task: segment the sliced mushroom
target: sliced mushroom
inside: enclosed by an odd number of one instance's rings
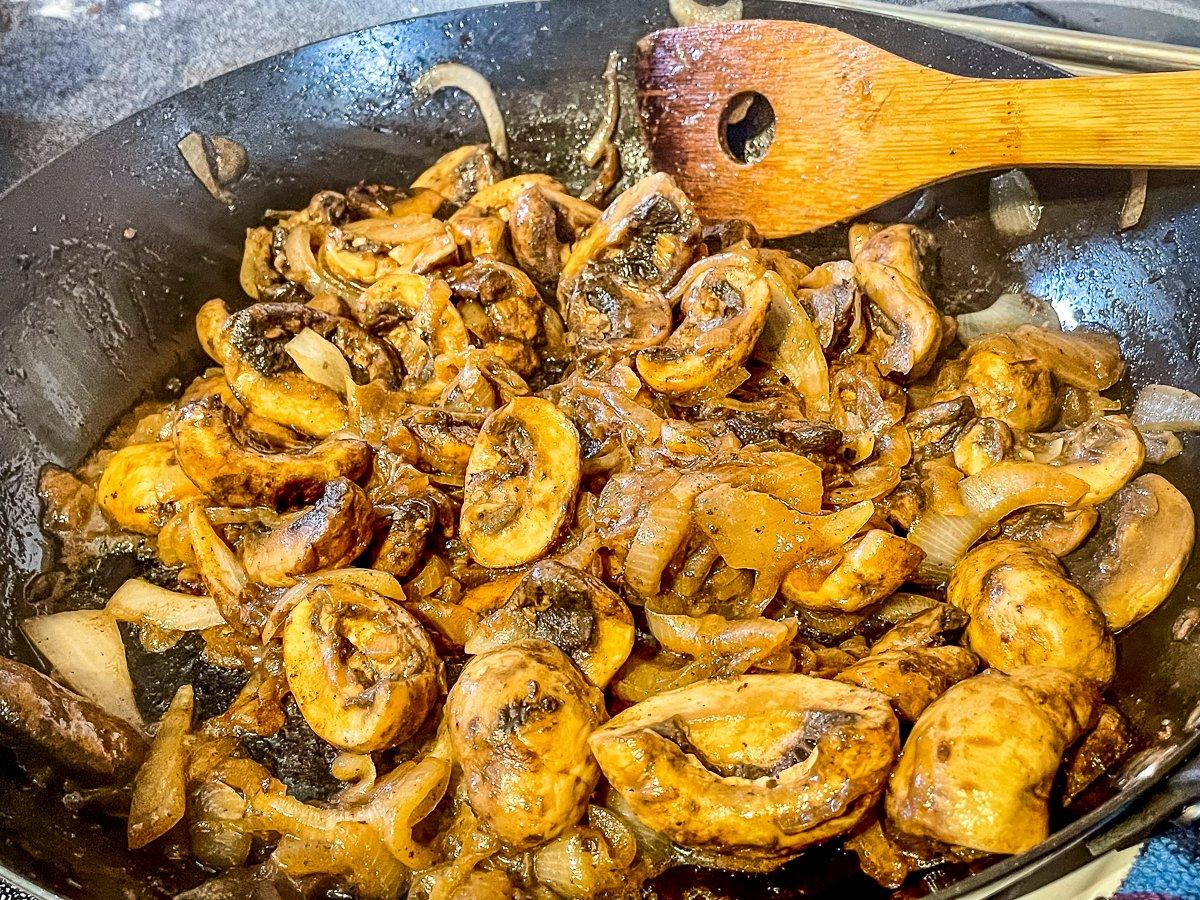
[[[285,350],[286,338],[308,327],[334,344],[343,353],[357,381],[379,380],[393,386],[399,382],[389,347],[350,320],[295,303],[260,303],[230,315],[213,341],[215,356],[224,362],[228,384],[239,401],[256,414],[310,436],[325,437],[347,426],[346,406],[334,390],[301,374]]]
[[[881,636],[871,647],[872,654],[940,646],[956,641],[968,624],[969,618],[964,612],[951,604],[938,602],[915,595],[909,595],[909,599],[929,604],[927,608],[899,621]]]
[[[953,685],[975,674],[978,668],[978,658],[971,651],[959,646],[948,645],[873,652],[836,675],[836,680],[877,691],[889,698],[897,715],[904,721],[915,721],[923,710]]]
[[[1021,325],[1011,336],[1011,340],[1017,343],[1025,354],[1032,354],[1050,370],[1060,382],[1085,391],[1104,391],[1116,384],[1125,369],[1116,337],[1100,332],[1081,330],[1069,332],[1052,331],[1031,325]]]
[[[411,573],[419,560],[435,527],[440,526],[444,534],[452,534],[455,521],[454,510],[445,494],[433,487],[425,476],[413,479],[412,484],[397,484],[373,495],[376,511],[385,515],[390,521],[370,555],[372,567],[402,578]]]
[[[897,269],[864,259],[855,263],[857,281],[871,302],[870,308],[872,329],[865,348],[867,353],[877,359],[884,374],[894,374],[916,379],[927,373],[933,365],[942,342],[942,320],[935,306],[918,283]]]
[[[539,358],[534,346],[541,332],[543,303],[536,287],[525,272],[497,260],[484,258],[449,272],[448,279],[456,296],[476,304],[485,315],[468,320],[468,327],[473,326],[477,337],[499,357],[521,375],[530,375],[537,367]]]
[[[954,445],[953,460],[956,467],[969,476],[1001,461],[1010,455],[1014,445],[1014,436],[1011,428],[1004,422],[998,419],[986,417],[977,420],[962,432]]]
[[[269,452],[259,450],[240,442],[234,428],[234,415],[215,395],[186,403],[176,414],[174,427],[175,451],[181,468],[202,493],[221,505],[240,507],[264,506],[281,507],[298,502],[314,502],[329,482],[341,477],[357,482],[369,472],[372,456],[371,445],[356,439],[329,438],[312,447],[297,451]]]
[[[319,737],[340,749],[366,753],[392,746],[415,735],[446,688],[442,665],[423,627],[399,604],[364,587],[345,581],[315,583],[292,609],[283,631],[283,657],[288,685],[305,720]]]
[[[452,292],[444,279],[407,273],[393,273],[380,278],[359,296],[352,305],[354,316],[364,327],[387,336],[388,341],[399,350],[409,372],[419,377],[426,377],[431,367],[433,357],[439,354],[460,352],[468,347],[468,335],[460,315],[452,303]],[[416,357],[410,349],[410,341],[419,344],[422,350]]]
[[[146,752],[147,744],[141,732],[124,720],[112,715],[91,701],[68,690],[41,673],[21,663],[0,657],[0,734],[5,745],[54,763],[85,779],[120,784],[136,772]]]
[[[873,528],[848,547],[845,557],[816,589],[807,589],[808,574],[806,565],[787,574],[781,586],[782,593],[790,602],[812,609],[839,610],[843,612],[856,612],[882,600],[898,589],[917,569],[925,555],[921,549],[886,531]]]
[[[177,460],[176,449],[169,440],[155,443],[129,445],[115,452],[106,464],[96,489],[98,505],[122,528],[144,534],[156,534],[183,502],[200,497],[201,491]]]
[[[656,390],[676,394],[699,389],[742,365],[750,355],[763,328],[771,301],[770,283],[763,277],[765,271],[756,258],[748,253],[732,252],[705,258],[688,269],[667,298],[674,305],[678,305],[684,318],[663,343],[639,351],[635,364],[646,383]]]
[[[875,223],[851,225],[848,234],[850,258],[856,265],[860,262],[874,262],[897,270],[907,278],[916,283],[928,294],[930,289],[931,273],[935,259],[936,244],[932,234],[917,226],[909,224],[882,225]]]
[[[602,693],[585,680],[566,655],[554,645],[538,640],[523,640],[470,658],[446,700],[446,718],[451,744],[462,769],[469,803],[483,824],[516,849],[528,849],[560,835],[580,819],[601,774],[588,748],[588,737],[607,719]]]
[[[991,666],[1006,672],[1022,666],[1054,666],[1106,686],[1115,673],[1115,648],[1102,613],[1095,601],[1069,580],[1061,563],[1049,552],[1030,544],[1002,539],[983,543],[959,561],[947,586],[947,599],[972,617],[966,633],[969,646]]]
[[[360,182],[347,190],[345,195],[350,211],[355,215],[368,218],[393,218],[416,214],[435,215],[445,204],[447,199],[436,191],[426,187],[416,187],[409,191],[385,184]]]
[[[633,647],[634,625],[632,616],[624,601],[601,581],[579,570],[552,560],[543,560],[532,567],[503,605],[482,620],[464,648],[467,654],[474,655],[501,647],[523,638],[534,638],[554,644],[567,654],[591,683],[603,689],[628,657]]]
[[[475,561],[491,568],[519,565],[540,557],[557,536],[570,514],[580,479],[580,453],[578,436],[573,425],[555,405],[540,398],[524,397],[515,399],[487,418],[472,450],[467,469],[460,529],[462,539]]]
[[[1113,631],[1124,629],[1148,615],[1170,595],[1190,559],[1195,535],[1194,513],[1186,497],[1165,479],[1155,473],[1141,476],[1117,493],[1101,511],[1100,534],[1065,562],[1073,578],[1098,604]]]
[[[489,145],[480,144],[462,146],[445,154],[413,181],[412,188],[433,190],[452,203],[463,205],[481,190],[497,182],[501,176],[501,163]]]
[[[1126,416],[1115,415],[1095,418],[1071,431],[1026,436],[1024,447],[1088,484],[1089,490],[1081,502],[1085,505],[1093,505],[1106,501],[1130,481],[1142,467],[1145,457],[1145,446],[1137,429]]]
[[[993,853],[1017,854],[1031,848],[1049,836],[1049,790],[1065,749],[1086,730],[1100,698],[1095,684],[1057,668],[1020,667],[1007,674],[993,669],[958,683],[931,704],[918,719],[905,745],[888,787],[886,806],[889,822],[901,833]]]
[[[1019,348],[998,346],[997,341],[1007,341],[1007,335],[998,335],[994,341],[985,340],[973,344],[962,356],[943,367],[938,374],[936,400],[947,400],[964,396],[970,398],[978,415],[999,421],[1010,427],[1023,431],[1035,431],[1051,424],[1058,414],[1057,396],[1050,370],[1032,355],[1019,352]]]
[[[1100,514],[1093,508],[1071,509],[1055,506],[1032,506],[1019,511],[1005,518],[1001,524],[1001,536],[1014,540],[1032,543],[1061,558],[1077,549],[1088,537],[1094,529]]]
[[[543,285],[556,286],[571,244],[596,222],[601,213],[597,208],[562,191],[545,186],[534,185],[527,188],[514,199],[510,206],[509,232],[515,258],[522,268]]]
[[[797,298],[809,313],[816,328],[823,348],[829,349],[837,344],[847,353],[857,353],[867,338],[861,294],[853,263],[843,260],[820,264],[797,282],[794,288]]]
[[[420,460],[429,470],[465,477],[474,447],[478,440],[481,426],[485,420],[481,414],[434,408],[417,410],[406,420],[405,425],[416,440]]]
[[[670,307],[663,294],[690,264],[701,226],[691,203],[668,175],[658,173],[643,179],[616,198],[598,220],[575,245],[563,268],[557,294],[570,330],[589,342],[614,343],[633,350],[665,341],[671,325]]]
[[[879,797],[899,746],[898,724],[885,698],[874,691],[807,676],[762,674],[705,682],[654,696],[622,712],[592,736],[590,746],[612,788],[620,793],[640,823],[707,859],[728,866],[770,868],[799,853],[803,848],[851,830]]]
[[[1064,763],[1063,804],[1069,807],[1085,790],[1118,765],[1128,754],[1134,743],[1134,736],[1129,723],[1119,710],[1106,704],[1101,706],[1096,723],[1084,738],[1069,753]]]
[[[363,490],[348,478],[337,478],[328,483],[319,499],[311,508],[293,513],[261,535],[250,536],[243,540],[241,548],[247,573],[252,580],[268,586],[285,587],[294,584],[297,577],[322,569],[341,569],[361,554],[371,540],[374,517],[371,502]]]

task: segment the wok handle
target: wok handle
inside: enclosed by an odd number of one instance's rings
[[[1169,778],[1126,818],[1087,843],[1087,848],[1093,857],[1098,857],[1110,851],[1129,848],[1146,839],[1190,806],[1200,802],[1200,754],[1197,754]]]

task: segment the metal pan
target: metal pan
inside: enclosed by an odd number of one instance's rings
[[[630,0],[588,4],[563,0],[446,13],[379,27],[306,47],[232,72],[135,115],[67,153],[0,197],[0,591],[0,652],[29,658],[14,623],[39,607],[30,578],[53,561],[37,526],[36,475],[43,462],[76,465],[124,409],[201,365],[191,316],[210,296],[236,297],[242,233],[267,207],[288,207],[322,187],[341,187],[365,178],[404,183],[444,149],[486,137],[473,108],[454,97],[415,102],[409,85],[419,72],[439,59],[459,60],[484,72],[498,91],[518,169],[549,170],[577,187],[587,180],[576,153],[600,109],[600,74],[610,49],[629,54],[639,36],[671,24],[665,5]],[[986,178],[966,179],[938,189],[934,214],[926,223],[943,243],[941,302],[951,311],[988,302],[1011,282],[1053,301],[1064,323],[1091,322],[1117,331],[1131,363],[1127,389],[1155,380],[1200,389],[1200,185],[1189,176],[1154,174],[1142,224],[1118,234],[1115,226],[1128,179],[1125,173],[1045,171],[1034,177],[1047,208],[1036,236],[1017,246],[1002,245],[986,219]],[[1111,697],[1131,719],[1144,749],[1112,796],[1029,852],[975,872],[941,871],[905,888],[904,895],[1011,896],[1078,866],[1104,847],[1132,840],[1195,797],[1195,773],[1169,778],[1200,744],[1195,728],[1200,697],[1200,645],[1171,633],[1200,583],[1200,564],[1191,565],[1173,599],[1119,640],[1119,673]],[[0,770],[0,875],[38,896],[167,897],[204,879],[204,873],[160,850],[129,853],[120,828],[68,813],[57,793],[35,788],[8,758]],[[1014,51],[895,19],[820,6],[746,0],[746,17],[800,19],[838,27],[915,61],[964,75],[1020,78],[1061,74]],[[663,878],[659,892],[667,898],[698,882],[731,897],[885,896],[840,852],[819,849],[768,878],[676,871]],[[234,187],[235,208],[217,204],[190,174],[174,145],[189,130],[228,135],[248,148],[251,172]],[[177,683],[193,680],[201,697],[214,704],[228,687],[185,654],[144,660],[131,651],[146,677],[139,698],[150,718],[160,714]],[[1194,502],[1200,502],[1196,445],[1164,471]],[[832,229],[796,244],[814,260],[845,253],[845,233]],[[622,138],[627,168],[637,173],[640,155],[629,106]],[[118,560],[96,575],[97,591],[125,576]]]

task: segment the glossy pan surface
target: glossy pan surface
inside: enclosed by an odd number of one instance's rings
[[[325,186],[339,189],[364,178],[403,184],[446,149],[487,136],[472,106],[455,93],[427,103],[414,99],[410,83],[427,65],[449,58],[485,73],[498,91],[517,170],[548,170],[577,188],[588,179],[576,156],[601,108],[600,74],[610,49],[628,56],[639,36],[672,24],[663,1],[519,3],[410,20],[329,40],[240,69],[156,105],[87,141],[0,198],[0,651],[29,659],[15,622],[39,608],[36,575],[54,558],[37,527],[36,475],[42,463],[76,465],[124,410],[202,364],[192,327],[194,311],[212,295],[237,301],[242,234],[266,208],[289,208]],[[1123,391],[1155,380],[1200,389],[1200,186],[1190,176],[1154,174],[1142,224],[1121,234],[1115,227],[1128,180],[1124,173],[1046,171],[1033,176],[1047,209],[1035,236],[1020,244],[1002,244],[988,221],[986,178],[965,179],[936,189],[929,226],[943,245],[940,302],[950,312],[986,304],[1012,283],[1052,301],[1066,325],[1096,323],[1118,332],[1131,367]],[[1194,726],[1200,695],[1200,643],[1171,634],[1177,619],[1195,603],[1200,566],[1192,564],[1171,600],[1119,641],[1119,673],[1111,695],[1133,722],[1153,768],[1126,790],[1022,857],[1005,860],[946,887],[967,872],[937,873],[904,893],[955,897],[973,890],[1010,895],[1016,876],[1028,887],[1086,859],[1081,841],[1106,827],[1195,748]],[[160,850],[129,853],[121,829],[69,814],[57,793],[37,788],[4,756],[0,773],[0,873],[44,896],[168,896],[202,881],[205,874]],[[746,0],[746,17],[801,19],[838,27],[915,61],[962,75],[1015,78],[1054,75],[1047,67],[1012,51],[884,17],[789,3]],[[669,898],[700,882],[726,897],[885,896],[842,855],[818,850],[765,879],[678,871],[663,878],[659,893]],[[250,173],[234,187],[235,208],[214,202],[188,170],[174,145],[189,130],[228,135],[249,149]],[[234,687],[184,650],[161,658],[130,652],[144,676],[140,699],[148,718],[157,718],[177,684],[194,680],[202,702],[218,705]],[[290,733],[257,752],[283,762],[299,785],[327,762],[318,750]],[[1163,470],[1196,504],[1200,499],[1196,444]],[[844,255],[845,231],[835,229],[795,243],[809,261]],[[636,174],[642,163],[627,76],[622,142],[627,170]],[[95,574],[96,594],[76,598],[84,606],[135,570],[135,560],[117,558]],[[912,201],[889,211],[903,216]]]

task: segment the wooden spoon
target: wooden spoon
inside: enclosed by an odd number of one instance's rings
[[[916,189],[960,174],[1023,166],[1200,167],[1200,71],[1028,80],[989,80],[955,76],[920,66],[834,29],[799,22],[745,21],[661,30],[638,42],[636,70],[638,94],[654,167],[674,175],[707,218],[747,218],[767,237],[782,237],[840,222]],[[726,147],[725,122],[746,112],[745,92],[757,92],[768,100],[776,118],[774,139],[759,162],[737,161]]]

